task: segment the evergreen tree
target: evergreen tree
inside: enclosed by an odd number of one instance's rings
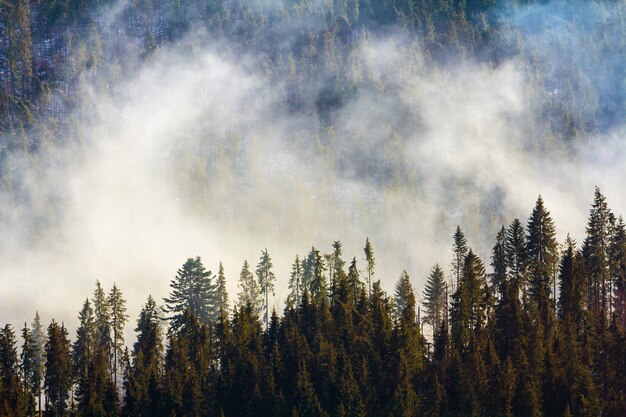
[[[216,296],[216,300],[214,308],[218,313],[221,311],[228,311],[229,307],[228,293],[226,286],[226,280],[223,267],[222,262],[220,262],[218,272],[217,281]]]
[[[247,260],[245,260],[239,278],[239,283],[240,291],[238,295],[238,307],[244,307],[249,304],[257,314],[260,314],[262,307],[262,293],[258,283],[251,271]]]
[[[123,297],[121,292],[115,284],[114,284],[108,296],[108,303],[110,307],[110,325],[112,336],[112,347],[113,355],[112,370],[114,387],[117,392],[118,378],[119,360],[123,354],[124,342],[124,329],[129,316],[126,313],[126,301]]]
[[[53,320],[47,329],[47,339],[45,347],[45,371],[44,388],[47,399],[47,416],[61,417],[68,414],[67,402],[72,382],[72,375],[70,351],[70,344],[67,331],[64,326],[60,325]]]
[[[610,249],[610,274],[612,278],[612,287],[613,295],[612,299],[614,315],[621,326],[626,328],[626,226],[621,216],[616,223],[611,236]]]
[[[150,295],[140,313],[135,330],[137,334],[137,339],[133,346],[132,357],[132,363],[127,371],[128,375],[125,381],[124,414],[128,416],[154,416],[159,415],[159,408],[161,403],[159,386],[161,377],[162,361],[162,353],[163,349],[160,322],[156,304]]]
[[[327,283],[325,275],[326,265],[320,251],[312,247],[311,251],[308,256],[305,265],[303,275],[305,277],[305,281],[309,284],[308,289],[312,299],[313,300],[320,304],[325,300],[327,293]]]
[[[79,325],[76,332],[76,339],[72,347],[72,363],[74,380],[77,386],[76,391],[76,398],[79,404],[79,408],[85,413],[100,412],[104,410],[94,410],[91,406],[95,400],[97,402],[96,393],[92,390],[94,385],[91,379],[93,376],[90,372],[94,358],[95,353],[95,341],[96,333],[93,310],[88,298],[84,303],[78,317],[79,321]]]
[[[423,293],[423,305],[425,310],[424,321],[432,326],[433,336],[440,326],[447,314],[446,285],[443,271],[437,263],[432,269],[427,280]]]
[[[528,221],[527,228],[527,236],[526,253],[529,271],[529,293],[532,300],[536,303],[545,326],[548,314],[553,305],[551,300],[552,288],[555,278],[558,256],[558,252],[557,243],[555,237],[555,226],[549,212],[544,206],[543,199],[539,195],[534,209]]]
[[[516,294],[517,293],[525,292],[526,264],[527,255],[526,250],[526,239],[524,229],[519,219],[515,219],[511,224],[507,230],[506,239],[506,249],[507,265],[509,269],[510,275],[514,285]]]
[[[96,281],[96,288],[94,291],[92,305],[93,303],[95,331],[94,335],[95,345],[95,349],[106,359],[107,363],[110,359],[112,351],[111,350],[112,346],[111,329],[111,321],[109,300],[104,291],[99,281]]]
[[[24,388],[19,377],[19,364],[15,336],[12,327],[8,324],[0,330],[0,415],[13,416],[20,416],[25,415],[28,407],[27,397],[25,395]]]
[[[609,248],[611,237],[611,230],[613,221],[613,217],[608,208],[605,197],[601,193],[597,186],[595,190],[594,200],[590,212],[587,230],[587,235],[583,244],[582,249],[583,255],[585,259],[589,275],[589,293],[588,308],[597,315],[603,315],[605,318],[608,314],[609,292]]]
[[[503,225],[496,238],[496,243],[492,250],[491,265],[493,268],[493,273],[491,276],[492,286],[496,291],[501,292],[501,287],[506,281],[508,277],[507,249],[506,242],[506,231]]]
[[[372,283],[372,278],[374,274],[375,270],[375,260],[373,247],[368,237],[366,241],[364,249],[366,263],[366,267],[368,282],[368,292],[371,297]]]
[[[33,379],[35,372],[35,367],[36,353],[31,330],[25,322],[22,331],[22,339],[23,341],[20,358],[20,370],[21,378],[24,390],[24,395],[27,408],[26,414],[30,416],[34,416],[35,406],[35,396],[36,392],[33,388]]]
[[[415,304],[415,299],[412,287],[410,281],[409,277],[406,271],[403,271],[395,286],[395,316],[399,318],[403,317],[405,310],[411,302],[411,297],[413,305]],[[412,310],[415,310],[414,305]],[[412,320],[416,319],[413,316]]]
[[[184,324],[185,311],[188,309],[202,322],[207,324],[213,322],[217,318],[216,313],[213,309],[211,303],[215,299],[214,294],[215,289],[213,284],[211,271],[207,271],[202,263],[200,257],[189,258],[177,272],[176,276],[170,283],[171,291],[169,296],[163,299],[166,304],[164,309],[165,313],[169,314],[170,328],[172,332],[177,333]]]
[[[259,285],[259,289],[264,296],[264,300],[262,302],[262,307],[265,311],[265,315],[264,320],[266,327],[269,326],[269,297],[270,291],[273,297],[274,295],[274,286],[275,276],[272,270],[273,264],[266,248],[262,253],[259,264],[257,266],[256,274]]]
[[[36,312],[35,317],[31,325],[32,335],[32,349],[34,354],[33,363],[33,373],[31,378],[32,384],[32,390],[37,398],[37,408],[39,411],[39,417],[42,417],[42,387],[44,380],[44,375],[45,359],[44,352],[46,335],[45,335],[38,311]]]
[[[287,304],[288,308],[293,308],[298,305],[301,299],[302,291],[302,276],[303,272],[301,263],[297,254],[295,260],[293,264],[288,285],[290,292],[287,298]]]
[[[467,255],[468,251],[467,241],[459,225],[456,230],[453,237],[453,245],[452,249],[453,251],[452,270],[455,280],[454,284],[457,288],[460,282],[463,270],[464,262]]]
[[[347,279],[348,284],[351,291],[351,298],[353,303],[356,303],[358,299],[358,296],[363,286],[363,284],[360,279],[359,272],[356,263],[356,259],[355,256],[350,264]]]

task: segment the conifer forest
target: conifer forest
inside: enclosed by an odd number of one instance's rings
[[[0,417],[622,417],[626,415],[626,169],[626,0],[0,0]]]

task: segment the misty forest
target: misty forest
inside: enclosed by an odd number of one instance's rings
[[[626,416],[626,224],[620,215],[626,210],[626,0],[0,0],[0,417],[104,416],[329,417],[491,416],[550,417]]]

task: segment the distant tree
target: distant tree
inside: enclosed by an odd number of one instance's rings
[[[159,314],[156,304],[150,295],[141,311],[135,330],[137,334],[137,339],[133,346],[132,355],[132,363],[127,371],[128,376],[125,381],[125,393],[123,411],[126,416],[134,416],[145,417],[159,415],[160,399],[160,384],[162,364],[162,354],[163,348]]]
[[[226,280],[223,265],[220,261],[219,265],[215,295],[216,300],[214,304],[214,310],[219,314],[220,311],[228,311],[229,307],[228,293],[226,286]]]
[[[46,336],[38,312],[36,312],[35,317],[31,325],[32,335],[32,349],[34,354],[33,365],[33,374],[31,379],[32,383],[32,391],[38,399],[37,402],[37,407],[39,411],[39,416],[42,417],[42,387],[44,380],[45,358],[45,342]]]
[[[244,307],[250,305],[258,315],[262,310],[262,293],[258,282],[254,277],[253,273],[250,271],[250,267],[247,260],[245,260],[240,273],[239,282],[240,291],[238,295],[238,307]]]
[[[513,282],[515,289],[518,294],[525,291],[526,265],[526,239],[524,229],[519,219],[515,219],[511,224],[507,230],[506,239],[506,247],[507,265],[509,269],[510,277]]]
[[[373,247],[368,237],[366,241],[364,249],[366,263],[366,267],[368,282],[368,294],[371,295],[372,285],[372,277],[374,276],[375,268],[375,260]]]
[[[608,314],[609,292],[609,252],[611,237],[612,225],[614,222],[613,216],[609,210],[606,202],[606,198],[602,195],[598,187],[596,187],[592,207],[590,211],[588,223],[586,230],[587,234],[582,246],[582,252],[588,269],[589,279],[589,293],[588,308],[597,315],[602,315],[605,320]]]
[[[96,287],[94,291],[92,301],[94,313],[95,327],[95,331],[94,335],[95,341],[95,348],[107,358],[107,362],[111,356],[112,341],[111,334],[111,321],[109,300],[104,291],[99,281],[96,281]]]
[[[124,329],[129,316],[126,313],[126,301],[123,297],[121,292],[118,287],[114,284],[108,296],[108,302],[110,309],[110,323],[112,335],[112,345],[113,359],[112,368],[114,388],[117,391],[119,360],[123,354],[124,344]]]
[[[19,376],[19,364],[14,331],[11,326],[7,324],[0,331],[0,415],[13,416],[20,416],[24,415],[28,409],[28,403],[24,388]]]
[[[321,255],[320,251],[314,248],[313,246],[306,260],[304,271],[304,275],[309,285],[308,290],[311,296],[312,300],[315,300],[319,304],[326,298],[328,286],[324,272],[326,271],[326,267],[323,256]]]
[[[531,298],[537,305],[541,316],[545,319],[546,315],[552,304],[551,298],[552,288],[555,277],[558,259],[558,247],[555,235],[555,226],[549,212],[544,206],[543,199],[539,196],[530,218],[528,220],[527,229],[526,250],[529,278],[529,293]]]
[[[214,287],[212,281],[212,275],[211,271],[206,270],[200,258],[200,256],[195,258],[189,258],[177,272],[176,276],[170,283],[171,291],[169,296],[163,299],[165,303],[164,311],[168,316],[171,331],[177,333],[184,324],[185,312],[188,308],[201,322],[209,324],[215,320],[215,314],[211,307],[211,303],[214,299]]]
[[[453,237],[453,245],[452,249],[453,251],[452,270],[455,281],[454,285],[458,287],[462,275],[464,262],[468,251],[467,241],[459,225],[456,230]]]
[[[352,292],[351,297],[353,304],[357,302],[359,294],[364,284],[361,281],[356,263],[356,258],[354,257],[349,267],[347,278],[348,285]]]
[[[410,279],[406,271],[403,271],[395,286],[395,297],[396,317],[401,318],[406,309],[412,301],[413,306],[413,310],[415,310],[415,298],[412,286],[410,282]],[[414,316],[411,320],[415,320]]]
[[[496,243],[492,250],[491,265],[494,271],[491,277],[492,285],[496,291],[501,292],[501,288],[508,278],[508,270],[507,249],[506,242],[507,234],[503,225],[496,238]]]
[[[22,331],[22,338],[23,342],[21,350],[19,367],[24,391],[25,404],[27,408],[25,411],[28,416],[33,416],[35,411],[35,399],[36,392],[33,388],[33,378],[35,374],[35,365],[36,355],[35,346],[33,341],[32,331],[25,322]]]
[[[70,353],[70,344],[67,331],[64,326],[60,325],[53,320],[48,327],[45,351],[45,371],[44,388],[47,398],[47,416],[61,417],[68,414],[67,403],[69,396],[68,394],[72,384],[72,369]]]
[[[620,216],[614,227],[609,248],[610,256],[610,272],[612,279],[612,289],[613,295],[612,299],[613,305],[613,310],[616,317],[617,321],[621,326],[626,328],[626,226],[621,216]]]
[[[293,264],[288,285],[290,292],[287,298],[287,307],[292,308],[298,305],[301,299],[302,291],[302,276],[303,272],[301,263],[297,254],[295,260]]]
[[[433,334],[440,328],[442,322],[447,315],[446,285],[443,271],[437,263],[432,269],[427,280],[423,293],[423,304],[425,312],[423,320],[431,326]]]
[[[265,311],[265,316],[263,320],[267,327],[269,324],[269,296],[270,292],[274,297],[274,286],[275,276],[272,270],[273,264],[266,248],[262,253],[259,263],[256,270],[256,274],[259,284],[259,288],[264,297],[262,304],[262,307]]]

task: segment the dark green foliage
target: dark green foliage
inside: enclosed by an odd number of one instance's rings
[[[188,309],[204,323],[214,322],[217,317],[218,312],[214,308],[213,303],[215,299],[214,295],[215,289],[213,284],[211,271],[207,271],[201,261],[200,257],[189,258],[177,272],[176,277],[171,281],[170,285],[172,289],[169,297],[164,298],[166,305],[164,311],[169,314],[170,326],[171,331],[175,333],[179,331],[184,325],[185,313]]]
[[[470,248],[465,256],[458,286],[447,306],[443,271],[435,264],[424,291],[427,322],[433,326],[432,346],[427,343],[416,318],[416,297],[406,270],[400,276],[392,298],[385,293],[379,280],[372,283],[371,296],[360,280],[355,258],[345,274],[340,244],[335,242],[334,251],[326,260],[313,248],[303,265],[295,258],[291,298],[281,318],[274,309],[265,326],[261,325],[261,286],[272,266],[265,250],[254,278],[246,261],[241,275],[242,297],[230,315],[222,306],[214,322],[205,323],[188,305],[182,312],[177,329],[168,333],[167,346],[163,347],[160,311],[151,296],[140,312],[132,352],[122,348],[120,323],[125,322],[124,303],[116,286],[107,298],[98,283],[92,300],[84,301],[74,343],[70,345],[65,328],[52,320],[44,343],[46,416],[220,416],[229,417],[354,416],[539,417],[550,416],[622,416],[625,409],[626,339],[618,310],[607,323],[588,302],[589,262],[568,236],[561,254],[554,251],[554,225],[540,199],[529,222],[527,240],[521,240],[519,221],[499,232],[492,259],[495,271],[505,271],[489,285],[483,263]],[[32,328],[24,327],[20,359],[12,327],[7,325],[0,332],[0,415],[25,417],[35,415],[40,374],[38,364],[42,333],[38,315]],[[623,223],[617,221],[609,241],[607,276],[620,280]],[[549,285],[558,261],[558,315]],[[113,370],[118,367],[123,381],[123,402],[119,403]],[[332,281],[330,293],[325,286],[327,275]],[[293,290],[303,285],[300,298]],[[113,365],[116,349],[120,366]]]
[[[447,317],[447,307],[446,292],[447,285],[445,281],[443,270],[436,264],[431,271],[427,280],[423,293],[423,304],[425,312],[423,320],[426,323],[430,324],[434,335],[441,326],[442,321]]]

